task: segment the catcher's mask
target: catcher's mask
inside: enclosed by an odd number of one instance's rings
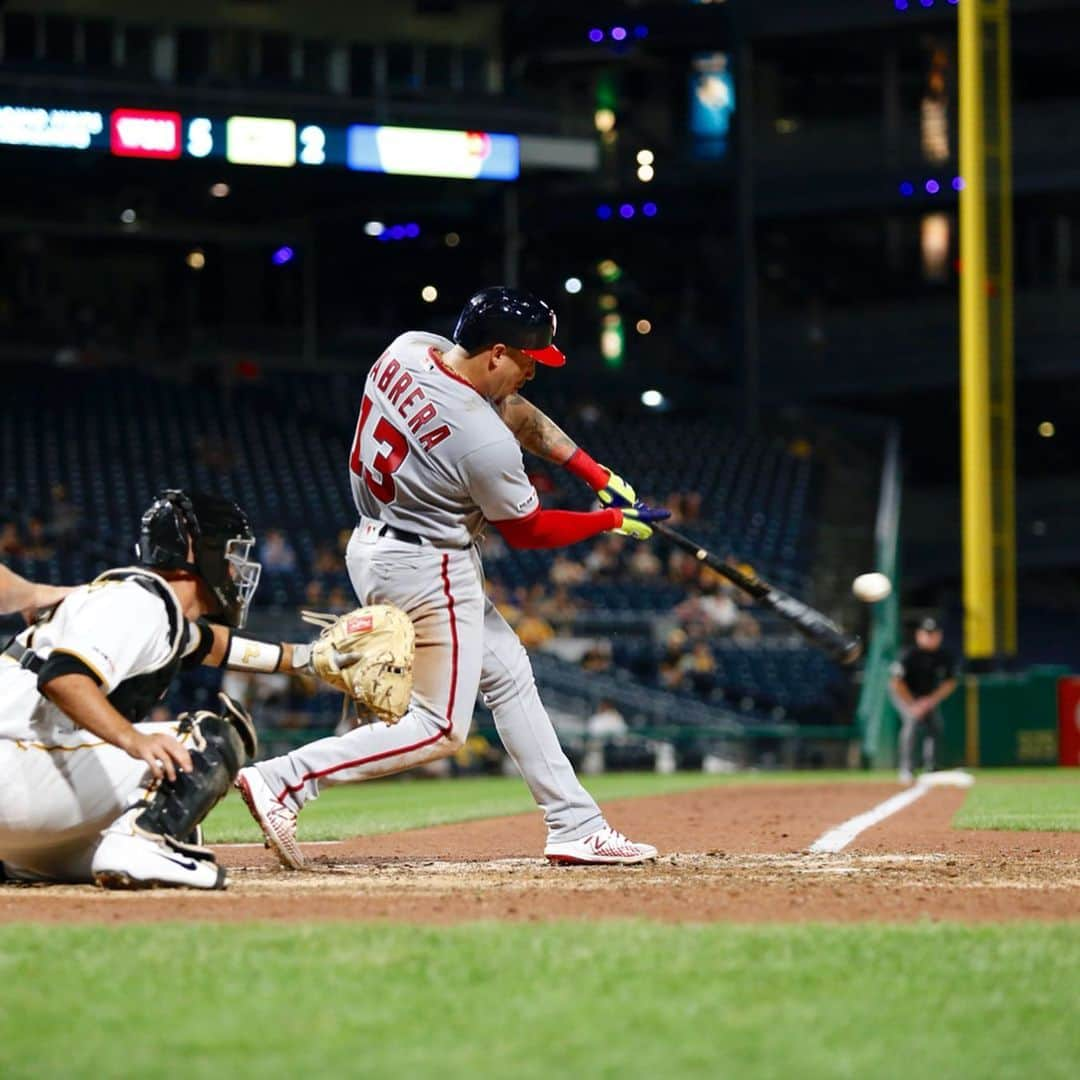
[[[159,493],[141,518],[140,537],[134,548],[140,565],[163,570],[190,570],[205,583],[220,605],[219,619],[230,627],[241,628],[245,625],[251,600],[261,574],[261,564],[250,557],[255,540],[246,515],[235,503],[220,497],[203,493],[188,493],[174,488]],[[188,560],[189,540],[193,554],[192,562]]]

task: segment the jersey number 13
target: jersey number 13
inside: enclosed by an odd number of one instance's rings
[[[368,467],[361,458],[361,447],[363,435],[372,406],[371,400],[366,394],[363,399],[350,460],[350,469],[357,477],[361,477],[372,494],[384,504],[389,504],[395,499],[396,490],[393,475],[401,466],[409,452],[409,447],[405,436],[384,417],[380,417],[374,428],[373,437],[381,448]]]

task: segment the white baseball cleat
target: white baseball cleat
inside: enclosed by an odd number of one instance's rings
[[[92,861],[92,873],[96,884],[107,889],[142,889],[164,887],[181,887],[209,890],[221,890],[227,887],[226,870],[217,864],[211,853],[188,849],[184,844],[174,847],[161,838],[145,833],[106,831]]]
[[[657,849],[652,845],[633,842],[610,826],[606,825],[592,833],[577,840],[547,843],[544,853],[551,863],[582,865],[637,864],[657,857]]]
[[[234,783],[264,835],[267,846],[274,852],[285,867],[295,870],[303,869],[306,863],[296,839],[297,813],[274,796],[270,788],[255,767],[248,767],[240,770]]]

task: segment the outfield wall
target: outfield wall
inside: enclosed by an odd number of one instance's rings
[[[1059,751],[1062,745],[1059,726],[1059,685],[1073,682],[1065,667],[1045,666],[1014,674],[996,673],[964,676],[958,690],[942,706],[945,730],[939,754],[941,767],[960,766],[1059,765]]]

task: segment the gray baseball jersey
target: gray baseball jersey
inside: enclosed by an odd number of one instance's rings
[[[518,444],[490,403],[475,388],[439,361],[438,352],[452,348],[452,342],[433,334],[410,332],[398,337],[377,362],[367,380],[349,463],[353,494],[362,518],[345,553],[347,567],[360,604],[391,603],[411,617],[417,634],[413,692],[409,710],[397,725],[367,724],[348,733],[319,740],[256,766],[279,800],[297,809],[319,794],[320,785],[358,781],[392,773],[454,754],[466,740],[478,690],[491,710],[500,738],[545,814],[550,840],[576,840],[605,824],[599,807],[580,783],[562,749],[538,693],[527,654],[512,629],[485,596],[478,550],[471,543],[485,522],[525,517],[540,507],[537,493],[526,477]],[[381,532],[384,522],[424,538],[418,545]]]
[[[439,359],[439,354],[453,347],[452,342],[437,335],[414,331],[400,335],[379,359],[368,376],[350,458],[350,477],[354,500],[360,514],[425,537],[438,546],[465,548],[477,536],[486,521],[499,521],[524,517],[539,508],[538,494],[526,475],[519,445],[489,401]]]

